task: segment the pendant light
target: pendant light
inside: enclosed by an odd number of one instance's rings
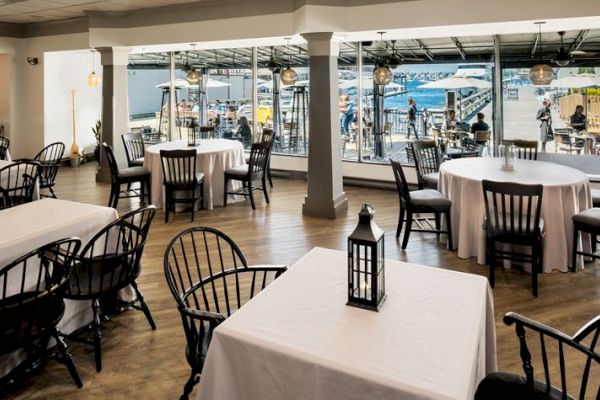
[[[87,76],[87,83],[88,87],[94,88],[99,86],[101,82],[101,78],[96,74],[94,69],[95,57],[95,50],[91,48],[92,57],[92,61],[91,68],[92,72]]]
[[[529,73],[529,78],[534,85],[547,85],[551,83],[554,78],[554,72],[552,68],[549,64],[544,63],[542,59],[543,55],[542,38],[541,25],[546,22],[535,22],[538,26],[539,31],[538,35],[539,35],[540,50],[539,55],[539,63],[531,67]]]
[[[200,79],[200,73],[195,69],[189,65],[189,55],[190,54],[186,53],[187,60],[186,61],[186,65],[185,67],[188,72],[187,71],[186,80],[191,84],[198,84]],[[195,44],[191,44],[193,50],[195,48]]]
[[[392,74],[389,68],[385,62],[385,57],[379,61],[377,68],[373,71],[373,79],[375,84],[380,85],[385,85],[389,84],[392,80]],[[383,36],[386,32],[377,32],[380,36],[380,42],[383,43]]]
[[[280,78],[281,78],[281,82],[285,85],[290,86],[295,84],[297,79],[297,74],[295,70],[291,68],[290,63],[291,65],[291,52],[288,52],[288,63],[286,69],[282,71]],[[289,48],[289,44],[290,38],[286,38],[287,44]]]

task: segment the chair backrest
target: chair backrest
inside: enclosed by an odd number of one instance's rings
[[[262,132],[260,141],[263,142],[267,142],[267,141],[272,143],[274,140],[274,133],[273,129],[265,128],[264,128]]]
[[[0,136],[0,160],[7,160],[8,151],[10,143],[10,141],[7,137],[3,136]]]
[[[271,149],[271,142],[261,142],[252,144],[250,153],[248,173],[252,175],[257,175],[263,173],[266,169],[267,164]]]
[[[214,126],[202,126],[198,129],[200,130],[201,138],[205,139],[209,139],[214,138],[214,134],[215,128]]]
[[[540,229],[539,225],[543,190],[543,185],[525,185],[508,182],[498,182],[483,180],[482,184],[486,215],[486,229],[488,234],[495,236],[500,234],[519,235],[540,235]]]
[[[591,379],[598,387],[594,392],[590,387],[590,376],[597,377],[597,372],[600,367],[600,353],[596,348],[600,334],[600,316],[596,317],[587,323],[571,337],[557,330],[515,313],[509,311],[504,317],[504,323],[508,325],[514,324],[520,347],[520,354],[528,385],[533,386],[535,382],[534,369],[531,359],[531,354],[527,344],[526,335],[527,331],[540,340],[540,350],[544,372],[545,390],[548,394],[552,390],[555,398],[561,398],[565,399],[576,398],[582,399],[600,398],[600,386],[597,379]],[[581,369],[574,367],[567,362],[565,355],[568,349],[572,349],[576,355],[583,357]],[[555,363],[550,363],[548,359],[548,349],[558,347],[558,368],[554,367]],[[566,382],[577,382],[577,376],[581,377],[579,387],[569,389]],[[557,374],[560,381],[560,388],[552,385],[551,377]],[[575,396],[575,389],[579,391],[579,397]]]
[[[116,183],[120,180],[118,180],[119,174],[119,169],[117,161],[115,157],[111,146],[104,142],[102,145],[105,151],[111,174],[111,179],[112,183]]]
[[[517,157],[520,159],[537,160],[538,148],[538,141],[516,140],[512,140],[508,141],[504,141],[503,144],[508,145],[513,144],[517,149]]]
[[[384,134],[390,134],[391,136],[393,125],[391,122],[386,122],[384,125]]]
[[[438,149],[436,143],[433,141],[416,141],[411,143],[420,187],[423,183],[423,176],[431,173],[435,173],[439,171],[440,161]]]
[[[78,238],[68,238],[49,243],[22,256],[0,269],[0,327],[0,355],[6,354],[33,342],[44,334],[57,323],[62,312],[64,289],[70,273],[73,259],[79,250],[81,243]]]
[[[491,136],[491,132],[489,131],[475,131],[474,134],[474,140],[479,144],[485,144],[489,141]]]
[[[206,227],[192,227],[181,232],[168,244],[164,257],[164,269],[168,286],[178,305],[190,351],[201,352],[200,346],[208,346],[212,329],[262,290],[282,273],[280,268],[248,268],[247,262],[241,251],[231,238],[217,229]]]
[[[143,134],[140,131],[135,133],[128,133],[122,135],[122,139],[124,146],[129,167],[133,166],[133,162],[138,159],[144,157],[145,153],[145,146]]]
[[[463,141],[463,153],[462,157],[481,157],[485,145],[477,143],[475,140],[469,138],[465,138]]]
[[[392,167],[400,202],[403,207],[407,206],[410,201],[410,190],[401,165],[400,162],[393,160],[390,156],[389,160]]]
[[[555,141],[560,144],[570,145],[571,143],[571,138],[569,133],[562,133],[554,132],[555,137]]]
[[[195,149],[190,149],[188,150],[160,150],[160,155],[163,174],[163,184],[169,186],[184,188],[195,188],[197,181],[197,171],[196,167],[197,153]]]
[[[156,211],[155,206],[147,206],[126,214],[100,230],[87,244],[76,258],[72,273],[71,282],[67,290],[67,297],[78,298],[93,298],[102,293],[111,292],[126,286],[140,273],[140,261],[150,227]]]
[[[0,209],[7,208],[33,201],[33,195],[37,184],[39,180],[40,168],[39,162],[35,161],[19,161],[9,164],[0,170]]]
[[[33,159],[40,162],[40,179],[43,184],[47,186],[50,186],[54,185],[61,160],[64,154],[65,148],[65,144],[61,142],[55,142],[42,149]]]

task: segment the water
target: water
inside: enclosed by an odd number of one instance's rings
[[[385,108],[397,108],[404,109],[408,108],[407,102],[408,98],[413,98],[415,101],[417,106],[417,110],[421,111],[425,108],[430,109],[441,109],[444,107],[445,97],[445,91],[442,89],[419,89],[418,87],[426,83],[425,81],[417,80],[408,80],[406,83],[406,88],[407,92],[400,95],[385,98]]]

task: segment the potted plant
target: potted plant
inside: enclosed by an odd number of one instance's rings
[[[102,137],[102,123],[101,119],[97,119],[95,124],[96,125],[92,127],[92,131],[95,137],[96,143],[96,145],[94,149],[94,154],[96,161],[100,162],[100,149]]]

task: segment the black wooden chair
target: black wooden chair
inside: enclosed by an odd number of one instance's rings
[[[40,164],[40,182],[39,180],[40,195],[42,195],[41,190],[44,189],[48,189],[50,193],[50,197],[57,198],[57,197],[53,189],[55,185],[57,173],[60,166],[61,160],[65,150],[65,144],[61,142],[55,142],[45,147],[34,157],[34,161],[38,161]]]
[[[511,140],[509,141],[504,141],[503,144],[508,145],[513,144],[516,148],[517,154],[517,158],[520,159],[533,160],[537,160],[538,150],[539,145],[538,141],[516,140]]]
[[[448,241],[447,242],[449,250],[453,250],[451,219],[450,211],[452,202],[440,192],[432,189],[426,189],[414,191],[410,191],[400,162],[390,159],[396,183],[400,204],[399,216],[396,234],[396,238],[399,238],[405,219],[406,213],[406,223],[404,237],[402,243],[402,249],[406,249],[411,231],[436,233],[439,239],[441,233],[447,234]],[[429,219],[422,217],[414,217],[414,214],[434,214],[435,222],[435,227],[431,226]],[[441,216],[443,214],[446,216],[447,230],[441,230]],[[412,228],[413,222],[419,226],[418,230]],[[424,229],[424,223],[428,228]]]
[[[36,186],[39,181],[40,165],[38,161],[18,161],[8,165],[0,170],[0,209],[8,208],[30,202],[32,202]]]
[[[152,329],[157,328],[142,294],[138,288],[136,280],[142,270],[140,262],[152,220],[155,214],[155,206],[149,206],[131,212],[121,217],[100,230],[88,243],[77,257],[69,281],[65,297],[74,300],[92,300],[93,320],[91,325],[92,339],[76,334],[69,335],[70,339],[94,346],[96,369],[100,372],[102,368],[101,355],[101,317],[100,300],[106,296],[116,298],[119,290],[129,285],[135,290],[136,298],[124,306],[131,307],[143,311]]]
[[[165,190],[165,223],[167,223],[169,218],[169,213],[172,208],[175,213],[175,208],[177,203],[191,203],[191,220],[194,221],[195,205],[199,199],[202,206],[204,202],[204,173],[197,171],[196,167],[197,153],[195,149],[188,150],[160,150],[160,155],[163,174],[163,183]],[[185,196],[176,197],[177,194],[182,194]]]
[[[105,151],[110,169],[111,175],[111,191],[108,204],[108,207],[117,208],[118,200],[122,198],[132,198],[139,197],[143,204],[147,195],[147,204],[151,204],[151,173],[146,168],[137,166],[120,169],[118,165],[111,146],[103,142],[103,147]],[[140,189],[131,189],[132,183],[140,183]],[[121,191],[121,185],[127,184],[127,190]]]
[[[586,324],[572,336],[566,334],[558,330],[515,313],[509,311],[504,317],[504,323],[509,326],[514,324],[519,343],[521,359],[525,376],[504,372],[495,372],[490,374],[480,382],[475,395],[475,400],[492,400],[571,399],[600,398],[600,387],[595,390],[591,389],[590,378],[600,365],[600,354],[596,349],[600,332],[600,315]],[[531,355],[526,338],[526,333],[540,340],[540,351],[542,360],[544,380],[540,381],[535,379]],[[582,358],[581,368],[566,367],[565,348]],[[552,368],[556,363],[549,363],[547,350],[550,346],[558,348],[558,368]],[[560,387],[552,385],[551,377],[557,377],[560,382]],[[578,382],[579,377],[581,383],[569,389],[566,382]]]
[[[191,375],[186,384],[181,399],[187,399],[195,384],[198,383],[213,332],[216,327],[288,269],[284,266],[248,266],[245,258],[239,248],[230,237],[216,229],[205,227],[193,227],[180,232],[167,246],[164,257],[164,267],[167,283],[176,301],[182,320],[187,343],[186,358],[192,370]]]
[[[249,196],[253,210],[256,208],[253,193],[256,189],[263,191],[266,203],[269,203],[269,199],[266,186],[266,170],[272,143],[270,142],[261,142],[252,144],[249,162],[247,165],[241,165],[230,168],[225,171],[224,192],[224,206],[227,206],[227,198],[228,194]],[[240,191],[228,192],[227,188],[229,180],[237,180],[243,182],[243,187]],[[261,187],[255,187],[252,182],[259,179],[263,182]]]
[[[573,223],[573,241],[571,267],[571,272],[576,272],[577,268],[577,256],[580,255],[594,259],[600,258],[600,255],[596,254],[598,240],[597,238],[600,233],[600,208],[596,208],[594,204],[594,208],[585,210],[577,214],[572,217]],[[592,252],[590,253],[578,250],[579,240],[580,233],[587,233],[591,236]]]
[[[8,158],[8,153],[10,142],[8,138],[4,136],[0,136],[0,160],[7,160]]]
[[[463,153],[462,157],[481,157],[483,152],[484,147],[485,146],[478,143],[474,140],[469,138],[465,138],[463,141]]]
[[[532,287],[534,296],[538,296],[538,274],[542,272],[542,243],[544,228],[544,223],[540,216],[543,190],[543,185],[525,185],[512,183],[483,180],[482,185],[486,214],[484,224],[486,232],[486,260],[489,266],[489,279],[492,289],[495,284],[495,269],[497,260],[506,260],[520,264],[531,263]],[[531,254],[510,250],[504,250],[503,245],[517,245],[531,248]]]
[[[145,150],[145,146],[143,134],[140,131],[135,133],[129,133],[121,135],[124,146],[128,163],[128,167],[143,167],[144,162]]]
[[[203,139],[213,139],[215,135],[215,127],[213,126],[201,126],[200,128],[199,126],[200,137]]]
[[[437,189],[439,177],[440,160],[438,148],[434,141],[417,141],[410,143],[413,153],[417,175],[419,189]]]
[[[56,328],[65,311],[64,292],[71,270],[73,259],[82,244],[78,238],[69,238],[49,243],[22,256],[0,269],[0,357],[21,349],[25,350],[25,360],[0,379],[0,398],[4,390],[44,365],[47,358],[54,358],[67,367],[76,385],[81,389],[82,383],[76,367],[70,355],[62,335]],[[48,348],[50,338],[57,342],[54,350]]]

